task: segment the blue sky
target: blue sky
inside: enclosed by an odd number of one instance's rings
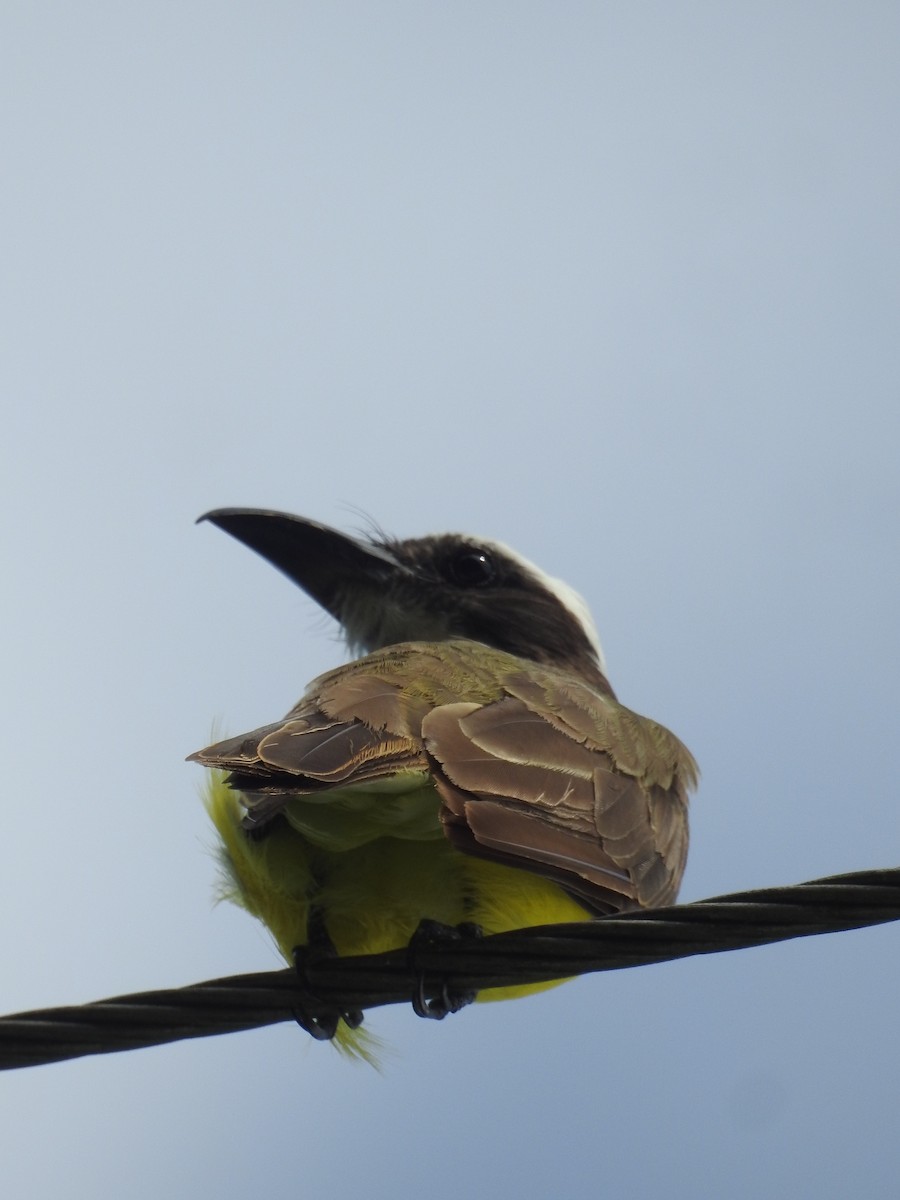
[[[278,717],[342,653],[329,620],[265,564],[195,517],[213,506],[277,506],[350,529],[370,516],[399,536],[461,528],[504,540],[588,597],[621,699],[676,730],[703,767],[683,900],[900,862],[896,755],[900,510],[900,154],[900,10],[890,3],[240,4],[69,5],[32,0],[0,14],[0,328],[3,730],[6,758],[0,880],[0,1008],[9,1012],[277,966],[268,938],[241,912],[212,904],[215,870],[190,752],[207,742],[214,719],[234,733]],[[477,1006],[439,1025],[397,1008],[369,1018],[393,1049],[382,1075],[348,1064],[292,1026],[9,1074],[0,1085],[0,1149],[7,1196],[430,1195],[752,1197],[893,1198],[899,1168],[896,926],[580,980],[527,1002]]]

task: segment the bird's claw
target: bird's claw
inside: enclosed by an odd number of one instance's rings
[[[433,948],[441,944],[466,938],[480,938],[483,932],[478,925],[468,922],[455,926],[450,926],[433,920],[423,919],[409,942],[410,964],[416,976],[416,985],[411,998],[412,1007],[417,1016],[440,1021],[449,1014],[457,1012],[475,1000],[477,992],[473,990],[453,990],[445,978],[438,981],[435,986],[428,988],[425,973],[417,966],[417,952],[424,947]],[[437,994],[427,995],[436,990]]]
[[[310,944],[295,947],[292,953],[298,980],[296,1000],[292,1010],[297,1023],[316,1040],[329,1041],[334,1039],[341,1020],[351,1029],[357,1029],[363,1022],[363,1012],[358,1009],[343,1010],[318,998],[310,988],[307,977],[307,968],[316,962],[335,955],[336,951],[321,921],[317,916],[309,922]]]

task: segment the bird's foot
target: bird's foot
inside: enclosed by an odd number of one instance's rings
[[[450,1013],[457,1012],[475,1000],[477,992],[473,990],[453,990],[446,979],[437,980],[430,987],[423,971],[417,965],[417,953],[423,948],[433,949],[449,942],[456,942],[465,938],[480,938],[484,934],[478,925],[468,922],[452,926],[428,919],[423,919],[410,940],[408,949],[410,965],[416,976],[416,986],[411,998],[413,1010],[419,1017],[440,1020]]]
[[[298,978],[298,987],[292,1011],[298,1024],[318,1041],[333,1040],[342,1019],[350,1029],[357,1029],[363,1022],[363,1011],[356,1009],[344,1010],[317,997],[308,984],[306,968],[329,955],[317,948],[302,945],[294,948],[292,953]]]
[[[356,1009],[344,1010],[317,997],[310,987],[307,978],[307,968],[324,959],[335,957],[337,952],[326,930],[322,916],[317,908],[311,912],[308,924],[308,944],[295,947],[292,953],[298,980],[297,996],[293,1009],[294,1017],[299,1025],[317,1040],[326,1041],[333,1039],[342,1020],[351,1029],[357,1029],[363,1022],[363,1011]]]

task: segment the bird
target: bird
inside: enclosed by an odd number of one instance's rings
[[[609,682],[601,645],[586,603],[577,592],[498,541],[455,532],[398,540],[380,532],[356,537],[299,516],[267,509],[221,508],[200,517],[261,555],[315,600],[340,626],[353,659],[314,679],[285,718],[195,752],[189,759],[211,769],[206,803],[219,837],[229,896],[265,923],[288,962],[300,962],[304,953],[372,954],[408,946],[423,927],[493,933],[672,904],[687,862],[689,793],[697,786],[698,768],[690,752],[668,729],[620,704]],[[297,1018],[317,1037],[350,1041],[361,1013],[317,1010],[313,1002]],[[473,998],[444,992],[413,1003],[420,1015],[441,1017]],[[483,990],[478,999],[508,999],[549,985]]]

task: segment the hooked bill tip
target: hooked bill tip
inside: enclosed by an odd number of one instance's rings
[[[219,524],[226,518],[245,515],[267,515],[274,516],[278,515],[274,511],[239,507],[226,507],[207,511],[196,518],[195,525],[209,520],[212,524]]]

